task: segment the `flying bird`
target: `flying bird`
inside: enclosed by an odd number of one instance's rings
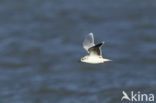
[[[86,56],[85,55],[82,59],[81,57],[81,62],[83,62],[93,64],[106,63],[104,62],[112,61],[110,59],[106,59],[102,57],[102,53],[101,48],[104,43],[105,42],[102,42],[96,45],[94,44],[94,40],[93,33],[89,33],[87,37],[85,38],[83,44],[83,48],[90,54]]]

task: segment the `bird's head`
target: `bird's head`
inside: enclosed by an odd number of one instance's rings
[[[81,62],[86,62],[86,61],[88,58],[88,56],[83,56],[85,57],[81,58]]]

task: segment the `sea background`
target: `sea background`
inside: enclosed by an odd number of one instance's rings
[[[156,94],[156,0],[1,0],[0,3],[0,103],[120,103],[123,90],[130,94],[130,91],[145,93],[151,93]],[[111,62],[95,65],[77,62],[88,53],[83,49],[82,44],[84,39],[89,32],[94,32],[95,44],[104,41],[105,43],[102,49],[104,57],[114,61]]]

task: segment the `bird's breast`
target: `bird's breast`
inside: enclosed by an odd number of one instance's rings
[[[96,56],[89,56],[87,61],[86,62],[94,64],[103,63],[103,58]]]

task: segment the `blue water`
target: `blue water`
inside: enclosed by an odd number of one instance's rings
[[[5,0],[1,0],[0,3],[0,103],[121,103],[122,90],[129,91],[140,91],[144,93],[156,93],[156,16],[156,1],[152,0],[108,0],[70,0],[66,1],[60,0],[11,0],[13,1]],[[82,42],[85,36],[92,31],[95,37],[95,43],[99,43],[101,41],[105,41],[105,44],[102,48],[104,57],[107,58],[114,60],[108,63],[95,65],[80,63],[77,61],[82,57],[88,53],[82,48]]]

